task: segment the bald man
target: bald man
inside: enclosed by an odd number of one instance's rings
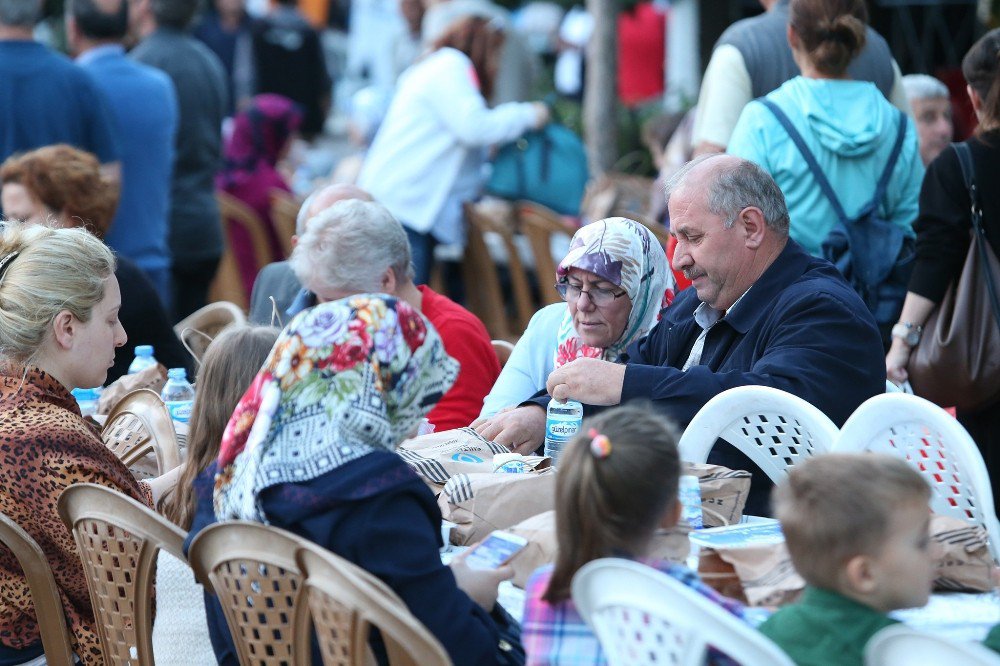
[[[288,312],[304,289],[286,260],[267,265],[259,272],[252,291],[249,316],[251,323],[266,325],[270,324],[282,325],[289,320]],[[354,185],[332,184],[317,190],[306,199],[300,208],[296,221],[296,232],[292,239],[293,248],[306,229],[309,220],[340,201],[350,200],[373,201],[372,195]]]

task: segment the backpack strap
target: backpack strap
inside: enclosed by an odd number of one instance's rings
[[[874,196],[872,200],[872,209],[875,210],[884,197],[886,191],[893,172],[901,152],[905,137],[907,125],[907,118],[904,112],[897,109],[898,119],[898,123],[897,132],[893,148],[885,168],[878,182]]]
[[[841,204],[828,180],[801,135],[795,128],[786,114],[772,101],[766,98],[761,98],[757,100],[767,107],[780,123],[803,157],[817,184],[830,203],[841,223],[846,227],[849,220]]]
[[[982,224],[982,211],[975,179],[975,171],[970,149],[965,142],[951,144],[958,157],[964,181],[970,197],[971,207],[971,218],[974,236],[973,242],[977,244],[986,279],[987,289],[992,303],[994,316],[1000,328],[1000,300],[992,272],[989,269],[987,242]]]

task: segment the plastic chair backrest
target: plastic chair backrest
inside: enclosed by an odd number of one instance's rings
[[[215,276],[209,288],[211,300],[228,300],[246,309],[250,296],[246,291],[232,250],[229,231],[232,226],[242,228],[250,239],[257,272],[272,261],[273,255],[264,222],[256,212],[237,198],[221,190],[215,192],[220,212],[223,231],[223,253]]]
[[[815,454],[829,451],[836,437],[837,427],[824,413],[806,401],[791,394],[774,388],[762,386],[743,386],[727,390],[715,396],[702,407],[684,431],[679,444],[681,460],[696,463],[705,463],[716,440],[722,439],[734,446],[750,458],[773,482],[778,483],[785,477],[788,468]]]
[[[838,452],[869,451],[894,455],[905,460],[917,469],[931,487],[931,508],[935,513],[951,516],[983,526],[987,532],[991,555],[1000,563],[1000,526],[997,519],[989,474],[978,447],[962,425],[938,406],[920,397],[903,393],[878,394],[863,403],[845,423],[832,449]]]
[[[442,645],[410,612],[403,601],[381,580],[346,560],[315,545],[298,549],[296,560],[305,578],[305,590],[321,650],[324,666],[344,666],[363,663],[362,656],[368,653],[367,641],[372,625],[379,630],[385,644],[390,666],[447,666],[452,663]]]
[[[301,203],[295,196],[283,190],[272,188],[269,192],[271,219],[276,231],[281,245],[284,258],[290,257],[293,248],[292,243],[292,238],[296,233],[296,222]]]
[[[101,434],[104,444],[127,466],[131,466],[153,451],[159,476],[180,465],[180,453],[172,420],[161,398],[150,389],[138,389],[123,396],[108,416]]]
[[[581,616],[590,626],[600,642],[609,666],[636,666],[670,664],[677,666],[702,666],[709,646],[736,658],[742,666],[791,666],[792,662],[777,646],[743,621],[700,594],[662,572],[630,560],[607,558],[590,562],[579,570],[572,580],[572,598]]]
[[[869,640],[864,650],[865,666],[939,666],[943,664],[954,664],[964,666],[1000,666],[1000,655],[978,644],[952,642],[944,638],[920,632],[905,625],[899,624],[882,629]]]
[[[46,661],[50,664],[72,664],[74,660],[70,635],[58,587],[45,554],[34,539],[7,515],[0,513],[0,542],[10,549],[23,571],[35,610]]]
[[[514,345],[506,340],[492,340],[491,344],[500,364],[501,368],[506,364],[514,350]]]
[[[572,237],[574,230],[564,224],[557,213],[540,205],[525,201],[520,201],[517,207],[521,231],[528,238],[534,259],[535,270],[542,302],[541,306],[562,302],[562,298],[552,286],[556,280],[556,262],[552,255],[551,242],[553,235],[564,235]]]
[[[158,551],[162,549],[183,561],[184,532],[151,509],[117,491],[96,484],[76,484],[64,490],[58,501],[59,515],[73,534],[83,565],[105,663],[117,666],[154,663],[152,647],[153,618],[152,614],[155,567]]]
[[[310,664],[309,611],[301,596],[303,592],[303,577],[295,560],[295,553],[298,548],[310,545],[307,541],[287,531],[253,522],[231,521],[212,525],[199,532],[189,547],[188,559],[199,581],[217,595],[239,656],[240,663],[258,666]]]
[[[184,318],[174,326],[175,332],[189,351],[199,363],[211,341],[223,330],[231,325],[246,324],[248,320],[244,311],[234,303],[226,301],[217,301],[206,305]]]

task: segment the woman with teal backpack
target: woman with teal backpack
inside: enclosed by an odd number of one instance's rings
[[[863,0],[791,0],[788,38],[801,74],[743,110],[728,147],[728,153],[754,161],[770,173],[785,194],[791,219],[790,236],[812,254],[832,259],[861,294],[883,328],[886,342],[889,328],[898,316],[912,259],[913,222],[917,216],[918,196],[924,171],[914,127],[906,116],[895,109],[872,83],[848,79],[847,66],[864,46],[867,11]]]

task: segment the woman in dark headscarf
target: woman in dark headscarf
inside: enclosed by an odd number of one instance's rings
[[[233,413],[223,436],[219,459],[195,481],[196,513],[189,538],[215,520],[254,520],[286,529],[325,547],[379,577],[396,592],[416,618],[437,637],[455,664],[496,664],[500,642],[493,618],[498,582],[512,571],[471,571],[461,557],[448,568],[440,562],[441,514],[433,494],[395,451],[401,441],[414,433],[420,421],[456,378],[459,364],[446,355],[438,333],[407,303],[382,295],[360,295],[315,306],[297,315],[281,334],[269,357]],[[209,600],[206,609],[219,663],[235,663],[232,645],[217,601]]]
[[[302,122],[302,114],[295,103],[281,95],[265,94],[254,97],[247,108],[236,115],[231,134],[224,147],[225,166],[216,179],[217,188],[237,198],[254,211],[264,223],[271,247],[273,261],[283,259],[280,241],[271,217],[270,194],[272,190],[292,191],[277,169],[277,164],[284,156],[292,138]],[[257,269],[250,237],[240,228],[230,230],[230,241],[247,293],[251,293]]]

